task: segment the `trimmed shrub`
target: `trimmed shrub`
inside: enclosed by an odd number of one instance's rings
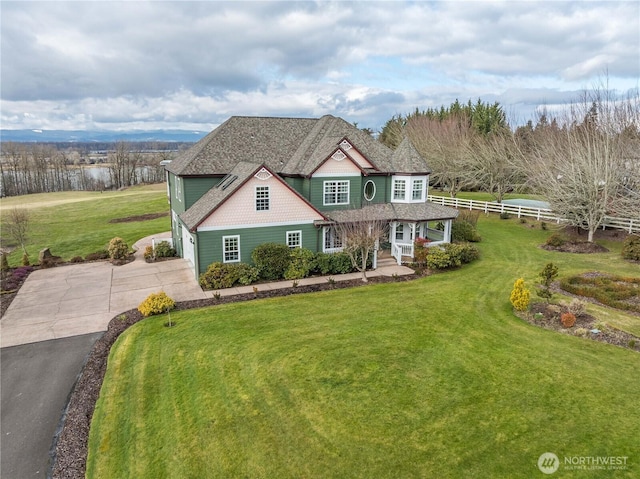
[[[162,241],[155,245],[155,251],[154,249],[155,257],[157,258],[172,257],[176,256],[176,250],[171,246],[169,242],[165,241]]]
[[[253,262],[260,272],[260,277],[266,281],[282,279],[289,265],[291,251],[288,245],[276,243],[265,243],[255,248],[251,255]]]
[[[431,247],[426,259],[426,264],[429,269],[445,269],[454,267],[458,267],[479,258],[479,251],[475,246],[468,243],[444,244],[444,248]]]
[[[452,241],[459,242],[480,242],[481,238],[473,224],[463,220],[455,220],[452,224],[451,237]]]
[[[174,308],[175,306],[175,301],[168,296],[164,291],[159,293],[151,293],[138,307],[138,311],[145,317],[164,313]]]
[[[232,287],[236,280],[236,278],[231,273],[231,264],[219,262],[214,262],[208,266],[207,271],[199,276],[199,283],[203,289],[220,289]]]
[[[302,248],[295,248],[290,251],[290,263],[284,274],[285,279],[291,280],[304,278],[310,275],[314,265],[314,253],[308,249]]]
[[[564,328],[570,328],[574,325],[576,321],[576,317],[573,313],[567,312],[566,312],[561,315],[561,322]]]
[[[323,275],[332,274],[344,274],[352,272],[354,268],[350,258],[349,258],[348,254],[342,252],[330,254],[320,252],[315,255],[313,262],[313,267],[312,272]]]
[[[499,214],[500,219],[507,220],[511,218],[510,214],[506,212],[503,212]]]
[[[519,311],[525,311],[528,309],[530,301],[530,289],[525,288],[524,279],[520,278],[515,281],[513,289],[510,295],[510,301],[514,308]]]
[[[149,245],[145,247],[145,250],[143,256],[146,261],[150,261],[153,260],[154,256],[154,253],[153,246]]]
[[[640,235],[631,234],[627,237],[624,242],[621,254],[624,259],[640,261]]]
[[[27,253],[23,253],[22,258],[22,266],[29,266],[30,264],[30,262],[29,257]]]
[[[245,263],[228,263],[214,262],[208,267],[206,272],[201,274],[199,278],[199,283],[203,289],[219,289],[230,288],[237,284],[244,285],[249,285],[259,279],[259,273],[258,269]]]
[[[564,245],[566,241],[560,234],[556,233],[555,233],[550,236],[547,239],[545,243],[548,246],[556,247],[560,247]]]
[[[432,247],[427,257],[426,262],[428,269],[444,269],[448,268],[452,266],[452,261],[450,255],[443,249],[436,247]]]
[[[257,268],[250,265],[246,263],[234,263],[230,265],[230,274],[234,277],[236,282],[241,285],[249,285],[259,280],[259,271]]]
[[[107,248],[108,253],[111,260],[122,260],[127,258],[129,254],[129,248],[127,244],[123,239],[118,237],[113,237],[110,241]]]

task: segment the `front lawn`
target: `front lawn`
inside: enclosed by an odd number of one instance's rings
[[[461,269],[417,280],[219,306],[171,314],[177,326],[165,328],[166,316],[148,318],[125,331],[113,347],[107,373],[91,427],[87,477],[185,478],[216,477],[312,478],[469,477],[514,478],[543,477],[536,464],[541,453],[552,452],[561,457],[628,456],[626,471],[580,470],[579,478],[639,476],[640,458],[637,447],[640,353],[538,328],[514,317],[509,302],[510,289],[519,276],[531,283],[547,261],[558,264],[561,276],[596,270],[637,277],[637,265],[623,262],[616,252],[594,255],[571,255],[538,249],[550,232],[526,228],[515,222],[482,217],[480,223],[482,259]],[[561,469],[553,477],[576,477],[576,472]],[[636,325],[640,318],[618,313],[629,324]]]

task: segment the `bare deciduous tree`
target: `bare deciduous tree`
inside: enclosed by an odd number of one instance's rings
[[[6,236],[19,244],[22,249],[24,254],[27,255],[26,246],[28,239],[28,233],[30,220],[30,216],[28,210],[18,207],[9,210],[5,222],[4,229]]]
[[[494,131],[484,135],[474,134],[470,143],[468,170],[471,180],[483,190],[491,194],[497,202],[502,202],[506,193],[516,188],[523,182],[522,165],[523,158],[520,147],[517,142],[516,138],[510,130],[504,129],[500,131]]]
[[[638,94],[624,99],[615,98],[608,88],[597,87],[583,93],[580,100],[570,105],[557,120],[558,126],[545,126],[535,131],[535,146],[529,166],[530,179],[536,191],[546,197],[554,211],[573,225],[588,230],[588,241],[592,242],[597,228],[602,225],[607,215],[625,216],[636,218],[640,216],[640,193],[637,182],[638,168],[638,144],[640,121]]]
[[[386,234],[388,230],[388,221],[384,219],[383,207],[379,205],[370,205],[359,209],[337,212],[336,217],[337,222],[334,226],[337,235],[342,239],[343,251],[348,254],[354,267],[362,274],[362,281],[367,283],[366,268],[370,255],[374,253],[379,242]]]
[[[426,159],[431,171],[431,181],[445,188],[451,197],[455,197],[462,189],[472,186],[473,180],[470,174],[470,160],[469,155],[473,133],[466,118],[453,116],[442,120],[422,115],[410,118],[405,128],[407,135],[418,152]]]

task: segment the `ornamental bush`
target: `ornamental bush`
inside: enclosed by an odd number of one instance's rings
[[[640,235],[633,234],[628,236],[625,240],[623,244],[622,253],[622,258],[630,260],[640,261]]]
[[[312,273],[316,273],[321,275],[336,274],[344,274],[352,272],[354,268],[349,255],[343,252],[331,254],[320,252],[315,254],[313,261]]]
[[[4,252],[0,254],[0,271],[9,271],[8,255]]]
[[[290,258],[291,250],[287,245],[278,243],[265,243],[256,247],[253,251],[251,255],[253,262],[258,269],[262,279],[269,281],[282,279],[290,263]]]
[[[429,253],[426,259],[426,264],[429,269],[444,269],[458,267],[479,258],[479,250],[473,245],[469,243],[444,244],[444,248],[434,247],[430,248]]]
[[[165,292],[151,293],[138,307],[139,312],[145,317],[164,313],[171,310],[175,307],[175,301],[168,296]]]
[[[519,311],[525,311],[528,309],[530,301],[530,289],[525,288],[524,279],[520,278],[515,281],[513,289],[510,296],[510,301],[514,308]]]
[[[481,237],[474,226],[474,225],[467,221],[457,219],[452,223],[452,227],[451,234],[452,241],[459,242],[481,242]]]
[[[123,239],[118,237],[114,237],[109,243],[107,249],[109,256],[110,260],[118,260],[127,259],[129,252],[129,248],[127,244]]]
[[[561,322],[564,328],[570,328],[574,325],[576,321],[576,317],[573,313],[567,312],[566,312],[561,315]]]
[[[172,247],[170,243],[166,241],[162,241],[155,245],[155,251],[154,249],[155,257],[157,258],[172,257],[176,256],[176,250]]]
[[[295,248],[290,251],[290,262],[284,274],[285,279],[293,280],[294,279],[301,279],[310,275],[314,265],[314,253],[310,250],[303,248]]]
[[[199,282],[202,288],[207,290],[214,289],[219,289],[230,288],[237,284],[244,285],[248,285],[258,280],[259,276],[258,269],[245,263],[228,263],[214,262],[208,267],[206,272],[201,274],[199,278]]]

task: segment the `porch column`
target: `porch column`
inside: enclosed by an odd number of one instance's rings
[[[415,242],[416,236],[416,228],[417,224],[415,223],[409,223],[410,227],[410,239],[412,243]]]
[[[447,244],[451,242],[451,230],[452,220],[446,220],[444,224],[444,240]]]

